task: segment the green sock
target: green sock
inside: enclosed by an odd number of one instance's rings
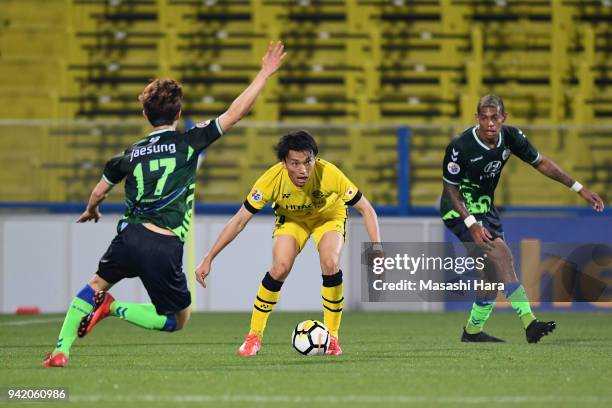
[[[173,331],[176,327],[176,321],[173,314],[165,315],[159,315],[156,310],[154,305],[150,304],[137,304],[114,301],[110,306],[111,314],[145,329],[149,329],[165,331]]]
[[[486,322],[490,316],[495,304],[495,301],[478,301],[473,303],[471,312],[465,329],[468,334],[476,334],[482,331],[484,326]]]
[[[515,289],[511,287],[514,290],[510,292],[510,295],[506,294],[507,299],[521,320],[525,328],[527,328],[531,322],[532,322],[536,319],[534,314],[532,312],[529,301],[526,294],[524,287],[522,285],[518,285]]]
[[[72,302],[66,314],[55,348],[52,353],[54,355],[61,352],[68,356],[72,345],[77,336],[78,327],[82,318],[90,313],[93,309],[93,305],[79,297],[75,297]]]

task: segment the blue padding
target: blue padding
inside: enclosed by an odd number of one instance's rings
[[[553,218],[573,216],[595,216],[600,219],[612,216],[612,208],[607,208],[600,214],[596,214],[593,209],[587,206],[542,207],[508,206],[506,207],[498,207],[502,216],[506,217],[514,213],[524,216],[534,215],[540,217],[544,214],[549,215]],[[46,213],[65,214],[80,214],[86,209],[86,203],[64,202],[0,202],[0,210],[12,209],[19,210],[33,210]],[[425,216],[440,217],[439,210],[432,206],[410,206],[406,209],[396,205],[373,205],[379,216]],[[203,214],[235,214],[243,203],[239,203],[221,203],[217,204],[209,203],[200,203],[195,205],[196,213]],[[124,213],[126,206],[122,203],[103,203],[99,209],[104,213]],[[258,213],[273,214],[273,210],[268,205]]]
[[[171,332],[175,331],[177,324],[174,314],[171,313],[167,315],[167,319],[162,330],[163,331]]]
[[[95,289],[91,288],[87,283],[77,294],[76,296],[81,299],[85,301],[93,306],[95,306],[93,299],[95,295]]]
[[[510,297],[521,285],[520,282],[517,281],[515,282],[508,283],[504,285],[504,292],[506,296],[506,298]]]

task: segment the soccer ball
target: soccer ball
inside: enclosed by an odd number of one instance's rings
[[[293,346],[300,354],[307,355],[312,355],[325,354],[328,349],[330,341],[330,334],[326,326],[322,322],[315,320],[307,320],[297,324],[292,334],[292,342]]]

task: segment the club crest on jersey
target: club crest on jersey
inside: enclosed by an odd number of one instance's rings
[[[453,161],[452,161],[448,163],[447,168],[450,174],[455,175],[457,175],[460,171],[461,169],[459,164]]]
[[[324,197],[324,194],[319,190],[315,190],[310,194],[315,198],[320,198]]]
[[[502,158],[505,162],[508,159],[511,154],[511,153],[510,149],[505,149],[502,154]]]
[[[262,201],[262,193],[258,189],[254,189],[251,193],[251,198],[254,202],[258,202]]]

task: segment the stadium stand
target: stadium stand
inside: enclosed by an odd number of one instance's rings
[[[4,119],[0,144],[3,159],[27,156],[14,173],[2,175],[1,201],[84,201],[104,161],[146,131],[137,97],[150,78],[173,77],[184,83],[184,119],[205,120],[223,111],[255,74],[269,39],[283,39],[291,56],[254,107],[249,120],[260,125],[241,127],[215,145],[202,166],[197,200],[221,203],[240,202],[256,174],[275,160],[271,146],[285,128],[305,127],[311,129],[321,143],[321,156],[338,163],[378,205],[398,205],[397,126],[410,126],[410,196],[412,205],[432,206],[440,192],[440,166],[443,150],[451,136],[472,123],[475,104],[481,94],[494,93],[502,96],[511,114],[509,123],[522,126],[540,149],[601,192],[610,191],[612,139],[604,126],[612,121],[611,7],[607,1],[575,0],[494,1],[448,0],[331,0],[238,0],[229,2],[210,0],[5,0],[0,25],[0,117]],[[511,161],[512,176],[500,187],[498,201],[504,205],[579,205],[577,196],[540,194],[543,178],[531,177],[530,168]],[[28,172],[37,176],[27,187],[21,182]]]

